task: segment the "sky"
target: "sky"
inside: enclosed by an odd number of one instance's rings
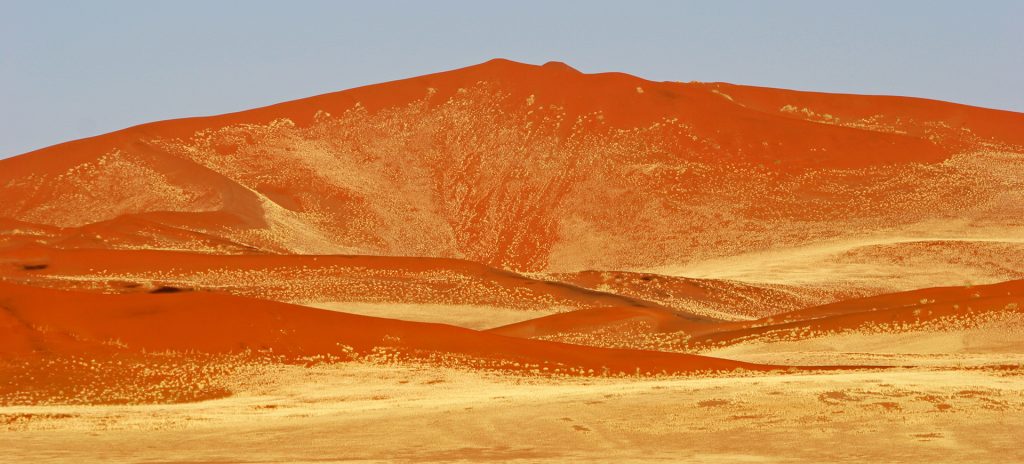
[[[536,64],[560,60],[584,72],[622,71],[652,80],[713,81],[828,92],[917,96],[1024,113],[1024,1],[664,1],[368,1],[105,1],[72,2],[0,0],[0,158],[156,120],[226,113],[349,88],[467,66],[498,57]]]

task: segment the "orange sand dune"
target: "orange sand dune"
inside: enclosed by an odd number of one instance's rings
[[[553,274],[553,278],[582,287],[626,295],[657,303],[681,312],[698,314],[721,319],[752,319],[807,307],[850,297],[845,292],[803,288],[795,286],[777,285],[754,285],[742,282],[716,279],[700,279],[645,273],[614,271],[582,271],[584,272]]]
[[[874,96],[831,94],[744,86],[722,83],[708,83],[706,87],[730,96],[734,102],[747,108],[774,114],[782,114],[799,119],[823,123],[845,125],[869,130],[885,125],[918,137],[927,136],[925,121],[941,122],[943,127],[955,138],[963,138],[966,143],[972,137],[995,138],[1019,145],[1024,144],[1024,134],[1020,130],[1020,114],[1015,112],[994,110],[925,99],[891,96]]]
[[[17,448],[12,459],[74,458],[76,446],[106,457],[153,455],[170,446],[181,460],[302,461],[312,450],[335,459],[431,461],[517,459],[559,461],[653,459],[834,461],[836,437],[848,437],[839,457],[867,460],[895,449],[918,460],[1011,456],[1018,444],[1002,431],[1020,409],[1020,356],[1024,347],[1024,114],[912,98],[826,94],[711,83],[654,82],[621,73],[585,74],[556,61],[539,66],[494,59],[480,65],[216,116],[153,122],[0,160],[0,429],[0,448]],[[861,372],[859,366],[907,366]]]
[[[737,104],[721,92],[700,83],[654,82],[621,73],[583,74],[563,63],[551,62],[539,67],[501,59],[495,59],[482,64],[461,69],[337,92],[225,115],[164,121],[137,126],[113,133],[54,146],[62,153],[86,153],[93,147],[130,146],[139,136],[188,137],[201,130],[240,124],[267,124],[284,117],[299,126],[313,125],[318,112],[342,113],[357,105],[372,113],[419,101],[430,88],[435,102],[442,102],[483,82],[492,82],[514,93],[530,92],[538,103],[551,103],[569,108],[566,117],[573,118],[600,112],[611,127],[641,127],[668,117],[680,117],[699,126],[712,126],[720,133],[718,141],[739,145],[732,135],[747,132],[768,135],[776,140],[805,149],[821,144],[837,150],[826,155],[830,161],[841,165],[874,161],[929,161],[941,156],[942,150],[914,137],[883,136],[871,143],[882,149],[869,161],[848,152],[860,147],[869,136],[858,131],[814,125]],[[845,103],[852,97],[871,101],[864,106],[875,106],[882,112],[904,111],[919,118],[919,123],[930,121],[958,122],[960,126],[1009,137],[1016,143],[1024,141],[1018,135],[1006,130],[1022,122],[1019,114],[909,98],[894,98],[882,105],[873,104],[878,98],[794,92],[801,103],[806,99],[835,100]],[[778,90],[727,85],[728,90],[737,89],[760,96],[767,102],[780,99]],[[31,153],[37,156],[50,148]],[[777,152],[777,148],[769,148],[766,153]],[[777,126],[768,129],[766,123]]]
[[[859,331],[867,334],[898,333],[931,330],[960,330],[986,321],[1024,312],[1024,281],[1011,281],[987,286],[933,288],[847,300],[785,313],[752,321],[719,321],[686,319],[666,309],[654,308],[595,308],[557,314],[491,329],[490,332],[509,336],[554,340],[591,346],[623,347],[672,351],[698,351],[754,340],[770,343],[833,335],[846,332]]]
[[[770,249],[801,246],[824,240],[910,233],[943,224],[943,237],[1019,236],[1022,114],[915,99],[805,93],[718,84],[654,82],[619,73],[583,74],[559,62],[536,66],[494,59],[478,66],[338,92],[227,115],[157,122],[51,147],[0,162],[0,217],[37,225],[72,228],[47,241],[20,234],[15,243],[35,242],[68,248],[161,248],[223,253],[353,254],[462,258],[509,270],[553,272],[656,269]]]
[[[2,327],[5,334],[0,344],[4,357],[51,356],[106,357],[118,352],[163,352],[222,354],[252,351],[271,353],[291,359],[321,355],[348,356],[352,353],[366,354],[376,349],[390,350],[405,357],[431,359],[455,365],[463,357],[471,365],[512,370],[548,369],[550,373],[584,373],[577,369],[619,372],[687,372],[699,370],[742,369],[763,370],[769,367],[691,355],[591,348],[512,338],[449,326],[374,318],[204,292],[110,295],[52,290],[0,283],[3,300]]]
[[[557,281],[540,280],[459,259],[364,256],[317,256],[257,254],[229,255],[157,250],[62,249],[39,246],[23,246],[0,251],[0,279],[9,282],[53,288],[95,291],[110,293],[148,292],[163,286],[212,291],[285,302],[333,302],[422,303],[480,305],[519,309],[559,311],[590,307],[616,306],[655,307],[659,305],[636,298],[582,288]]]
[[[1012,317],[1024,313],[1024,279],[985,286],[931,288],[845,301],[784,314],[751,322],[723,324],[718,331],[697,335],[688,341],[691,346],[700,347],[724,346],[751,340],[785,341],[826,336],[857,331],[868,334],[901,333],[930,330],[941,331],[962,330],[1004,317]],[[1020,322],[1013,322],[1014,327]]]
[[[812,320],[857,313],[887,310],[915,308],[926,305],[963,305],[975,301],[1006,297],[1024,297],[1024,279],[987,285],[941,287],[920,289],[911,291],[886,294],[862,298],[849,299],[833,303],[785,313],[749,323],[751,325],[759,325],[766,322],[783,323]]]
[[[127,214],[115,218],[91,223],[78,227],[56,227],[43,224],[33,224],[0,217],[0,249],[15,249],[27,245],[47,246],[74,249],[135,249],[144,248],[159,249],[184,247],[196,251],[237,254],[258,251],[253,247],[233,242],[204,231],[228,229],[243,224],[235,215],[223,212],[181,213],[155,212],[151,213]]]

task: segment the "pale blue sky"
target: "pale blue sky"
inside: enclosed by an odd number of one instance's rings
[[[809,1],[553,1],[322,1],[22,1],[0,0],[0,158],[153,120],[229,112],[352,87],[466,66],[498,57],[539,64],[551,60],[564,61],[585,72],[620,71],[655,80],[716,81],[820,91],[917,96],[1024,112],[1024,1],[873,1],[841,2]]]

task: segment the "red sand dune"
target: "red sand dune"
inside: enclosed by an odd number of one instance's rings
[[[980,137],[1000,139],[1017,145],[1024,144],[1024,134],[1020,130],[1020,113],[954,104],[934,100],[893,96],[873,96],[834,94],[753,87],[721,83],[710,83],[705,85],[730,96],[737,103],[751,109],[776,114],[787,105],[798,107],[796,111],[783,112],[794,118],[819,122],[828,122],[820,115],[829,114],[840,123],[844,121],[859,121],[874,118],[879,121],[888,121],[911,136],[926,137],[925,127],[920,123],[926,121],[942,121],[952,133],[967,131]],[[813,109],[816,114],[799,111],[803,108]],[[969,138],[971,134],[960,134],[965,138]]]
[[[0,281],[62,289],[71,289],[112,293],[147,292],[161,286],[172,286],[281,301],[351,301],[488,305],[524,309],[577,308],[614,306],[659,307],[642,299],[578,287],[559,281],[540,280],[459,259],[409,257],[276,255],[264,254],[229,255],[159,250],[62,249],[31,245],[0,250]]]
[[[772,368],[688,354],[594,347],[615,338],[614,346],[683,350],[772,336],[795,337],[884,325],[914,326],[922,321],[973,317],[982,312],[1019,311],[1021,281],[969,288],[929,289],[819,305],[871,290],[843,278],[870,273],[877,281],[954,256],[966,271],[951,282],[995,282],[1017,272],[1024,208],[1024,114],[904,97],[838,95],[709,83],[654,82],[619,73],[584,74],[558,62],[537,66],[494,60],[467,68],[353,89],[225,115],[155,122],[47,148],[0,161],[0,347],[8,380],[0,394],[44,383],[45,360],[72,363],[88,358],[114,363],[129,355],[149,359],[153,351],[215,357],[255,349],[295,361],[328,354],[372,353],[377,348],[426,362],[579,374]],[[281,303],[308,300],[497,305],[519,309],[581,309],[485,331],[332,312]],[[921,262],[915,243],[942,242],[947,253]],[[750,282],[717,280],[715,273],[738,263]],[[578,346],[534,339],[583,334]],[[805,284],[814,272],[830,272],[828,285]],[[970,253],[958,243],[995,244],[983,253]],[[775,280],[757,280],[768,269]],[[752,321],[722,321],[773,315]],[[183,399],[209,397],[198,391]],[[989,257],[1007,251],[997,264]]]
[[[1004,297],[1024,297],[1024,280],[1017,280],[988,285],[937,287],[851,299],[790,312],[748,323],[750,325],[759,325],[766,322],[783,323],[812,320],[857,313],[887,310],[902,310],[929,305],[962,305],[981,300],[996,299]]]
[[[704,327],[712,328],[719,322],[686,315],[681,315],[666,309],[648,308],[606,307],[585,309],[552,315],[512,324],[488,330],[488,332],[509,336],[529,338],[552,335],[565,332],[591,332],[630,323],[641,323],[656,333],[684,331],[691,332],[699,331]]]
[[[857,330],[891,332],[931,329],[954,330],[972,327],[979,319],[1004,314],[1024,313],[1024,280],[981,286],[932,288],[859,299],[854,299],[779,315],[751,322],[724,324],[717,331],[695,335],[689,342],[693,346],[722,346],[769,336],[773,339],[793,340]],[[935,322],[939,325],[928,325]]]
[[[979,316],[1024,312],[1024,281],[1010,281],[986,286],[932,288],[849,300],[785,313],[752,321],[735,322],[685,319],[664,308],[595,308],[557,314],[490,329],[491,333],[526,338],[569,339],[595,346],[623,346],[644,347],[664,341],[660,338],[644,339],[644,335],[675,334],[671,348],[686,350],[724,346],[769,335],[777,339],[790,340],[863,329],[898,330],[912,331],[927,328],[930,322],[941,321],[948,328],[970,323]],[[623,333],[631,340],[622,340]]]
[[[740,369],[765,370],[771,367],[691,355],[593,348],[513,338],[438,324],[417,323],[361,316],[285,304],[203,292],[112,295],[51,290],[0,283],[3,302],[0,325],[7,335],[0,342],[0,350],[6,358],[30,356],[56,356],[103,357],[118,352],[174,352],[218,354],[263,351],[290,358],[332,354],[345,356],[344,345],[366,354],[377,347],[394,350],[404,356],[427,359],[432,355],[463,357],[484,361],[481,366],[521,371],[545,367],[568,374],[568,368],[631,373],[638,371],[678,373],[705,370]]]
[[[647,269],[813,241],[883,231],[956,215],[1003,227],[1018,213],[1000,198],[1013,194],[1014,159],[997,154],[1020,148],[1024,115],[910,98],[834,95],[705,83],[654,82],[619,73],[583,74],[559,62],[536,66],[495,59],[477,66],[333,93],[231,114],[157,122],[55,146],[0,161],[0,218],[62,228],[41,235],[4,234],[4,241],[40,243],[67,248],[156,248],[235,253],[356,254],[463,258],[508,270],[560,271]]]
[[[699,279],[655,274],[618,271],[584,271],[575,273],[559,273],[551,276],[560,281],[585,288],[601,290],[656,303],[683,313],[694,313],[713,318],[737,319],[756,318],[800,309],[849,297],[844,291],[822,291],[794,286],[754,284],[718,279]]]

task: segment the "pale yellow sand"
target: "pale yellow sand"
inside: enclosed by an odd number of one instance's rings
[[[327,462],[343,461],[462,462],[502,461],[529,462],[1012,462],[1024,459],[1019,440],[1024,421],[1024,381],[1001,371],[904,370],[714,378],[634,379],[554,379],[516,378],[454,370],[345,364],[335,366],[271,368],[246,387],[246,392],[227,399],[192,404],[148,406],[0,407],[0,418],[9,430],[0,434],[0,448],[9,462],[71,461],[84,462]]]
[[[1007,229],[991,232],[989,236],[907,236],[901,233],[814,243],[800,246],[699,261],[683,265],[652,269],[651,272],[685,277],[733,280],[750,283],[791,285],[812,288],[831,288],[872,289],[875,294],[938,286],[991,283],[1022,278],[1024,261],[1024,231]]]
[[[361,315],[421,322],[441,323],[480,330],[503,326],[560,312],[556,310],[523,310],[481,305],[410,304],[398,303],[332,302],[295,302],[306,306]]]

